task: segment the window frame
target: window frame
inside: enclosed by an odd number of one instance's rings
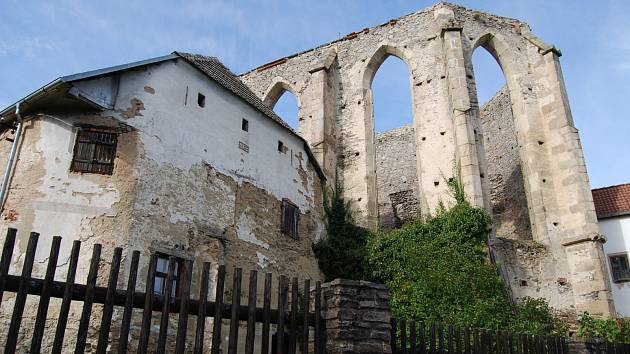
[[[162,297],[165,296],[164,292],[164,288],[166,285],[166,281],[168,274],[168,267],[169,257],[173,256],[176,260],[176,270],[174,274],[173,283],[173,287],[172,289],[173,293],[171,296],[173,300],[181,297],[182,287],[183,282],[179,281],[184,278],[184,264],[186,260],[184,258],[162,252],[155,252],[156,256],[156,266],[155,270],[153,284],[153,288],[152,286],[154,296],[158,296]],[[167,265],[166,272],[158,271],[158,263],[160,259],[165,260]],[[158,278],[163,280],[163,285],[161,293],[156,292],[155,287]]]
[[[612,253],[607,255],[609,265],[611,280],[612,278],[613,283],[621,283],[630,282],[630,258],[627,252],[620,252],[618,253]],[[627,274],[625,277],[616,278],[615,276],[616,272],[613,268],[613,257],[622,257],[625,259]]]
[[[300,211],[299,207],[292,202],[288,198],[283,198],[281,206],[281,232],[286,235],[296,240],[300,239],[299,238],[299,229]],[[286,219],[289,211],[293,212],[293,217],[289,220]],[[287,224],[292,221],[292,226]]]
[[[71,172],[100,174],[107,175],[113,175],[117,153],[118,137],[119,133],[113,130],[100,128],[88,127],[79,127],[75,137],[75,141],[70,168]],[[96,147],[98,146],[111,147],[111,162],[103,162],[96,159]],[[92,160],[90,161],[77,158],[80,144],[93,145]],[[107,134],[111,136],[113,142],[109,143],[97,140],[93,137],[82,137],[83,133],[89,136],[91,134]],[[107,166],[108,170],[95,170],[93,166]],[[81,168],[77,166],[79,164],[88,164],[89,168]]]
[[[241,130],[245,132],[249,132],[249,121],[247,119],[243,118],[242,117],[241,126]]]

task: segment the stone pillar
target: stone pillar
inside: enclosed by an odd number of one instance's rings
[[[453,27],[454,15],[452,9],[443,8],[436,10],[435,16],[442,29],[443,48],[446,66],[446,72],[450,102],[450,108],[452,115],[459,172],[467,195],[472,205],[484,207],[483,194],[473,126],[471,122],[471,109],[461,35],[462,27]]]
[[[390,342],[391,338],[390,309],[389,303],[390,299],[389,290],[385,285],[362,281],[336,279],[331,282],[322,285],[323,303],[324,349],[326,354],[340,354],[344,353],[365,354],[391,354],[391,347]]]

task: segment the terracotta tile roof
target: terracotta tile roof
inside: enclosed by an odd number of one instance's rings
[[[592,191],[593,198],[598,219],[622,215],[630,214],[630,183],[624,184],[594,189]]]

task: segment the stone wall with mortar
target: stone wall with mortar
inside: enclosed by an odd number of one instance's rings
[[[420,210],[415,151],[415,136],[413,128],[406,126],[385,132],[376,135],[375,150],[378,207],[379,227],[386,229],[391,229],[399,227],[406,222],[420,216]]]
[[[144,292],[149,254],[157,251],[196,261],[191,292],[197,297],[201,263],[207,261],[212,263],[210,294],[213,299],[218,264],[225,264],[227,268],[226,290],[231,288],[233,267],[243,267],[246,280],[250,269],[257,269],[260,273],[287,274],[318,280],[322,277],[310,245],[325,232],[323,217],[323,186],[304,148],[303,141],[205,76],[185,62],[178,60],[129,71],[114,80],[100,79],[76,84],[81,90],[115,103],[114,109],[102,113],[42,114],[27,118],[14,173],[0,223],[2,243],[8,226],[19,230],[11,271],[14,275],[20,272],[29,232],[38,231],[41,235],[33,276],[43,277],[52,236],[61,235],[63,240],[56,280],[64,280],[72,240],[82,240],[83,244],[77,277],[77,283],[85,283],[92,245],[96,243],[104,244],[98,283],[104,287],[114,246],[124,247],[119,286],[125,286],[132,250],[142,251],[137,289]],[[77,129],[87,125],[119,132],[114,171],[111,176],[69,171]],[[300,208],[299,237],[295,239],[281,233],[281,204],[286,197]],[[37,306],[36,298],[29,298],[19,342],[22,347],[28,345]],[[51,347],[60,301],[52,300],[43,344],[44,352]],[[0,314],[0,337],[7,331],[15,294],[5,293]],[[77,302],[71,312],[65,344],[69,351],[74,344],[81,308]],[[135,349],[141,316],[134,316],[130,346]],[[100,318],[100,306],[95,307],[90,331],[95,334]],[[4,157],[11,144],[3,138],[12,133],[6,130],[1,137],[0,152]],[[197,106],[197,92],[206,95],[206,107]],[[241,130],[242,118],[249,120],[249,132]],[[89,335],[88,349],[95,345],[96,336]],[[113,323],[119,322],[123,312],[115,311]],[[245,280],[243,284],[243,302],[248,291]],[[282,141],[286,149],[278,151],[278,141]],[[260,294],[263,288],[262,274],[258,285]],[[116,92],[115,98],[106,95],[110,92]],[[231,291],[227,290],[225,296],[230,299]],[[114,91],[107,85],[117,85]]]
[[[412,90],[413,126],[416,138],[415,152],[419,202],[423,214],[433,212],[441,200],[448,203],[451,199],[445,181],[459,173],[470,201],[489,210],[495,221],[495,230],[513,240],[531,239],[532,247],[549,255],[538,259],[538,254],[523,250],[518,258],[507,252],[504,257],[517,264],[507,272],[517,273],[521,270],[542,275],[535,277],[537,285],[512,286],[513,293],[547,298],[557,309],[571,313],[588,312],[605,315],[613,312],[613,308],[600,237],[578,132],[573,123],[559,61],[560,51],[535,36],[528,25],[518,20],[492,15],[443,2],[377,26],[361,30],[324,45],[271,62],[241,75],[241,79],[259,96],[270,103],[275,98],[268,95],[279,82],[289,82],[299,101],[300,132],[314,149],[322,148],[318,157],[328,176],[336,175],[343,186],[346,199],[352,202],[356,221],[375,229],[378,224],[378,185],[371,85],[375,73],[386,58],[393,54],[408,65]],[[480,47],[489,51],[499,63],[505,76],[513,120],[513,133],[498,132],[509,120],[501,118],[485,124],[481,117],[476,92],[472,53]],[[498,160],[503,152],[493,150],[510,147],[507,164]],[[513,209],[501,206],[500,199],[514,200]],[[335,81],[334,93],[322,82]],[[522,187],[518,182],[518,163],[522,177]]]

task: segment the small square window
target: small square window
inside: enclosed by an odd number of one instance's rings
[[[169,255],[161,253],[157,253],[157,259],[154,284],[154,294],[161,296],[165,294],[167,276],[168,276]],[[172,299],[173,298],[179,297],[181,293],[181,284],[180,279],[183,279],[184,263],[184,259],[175,256],[176,259],[173,277],[173,282],[171,292]]]
[[[611,271],[613,282],[626,282],[630,281],[630,267],[627,254],[616,254],[614,255],[609,255],[609,259]]]
[[[73,156],[70,170],[76,172],[81,172],[107,174],[111,175],[113,173],[114,161],[116,154],[117,138],[117,134],[110,132],[94,129],[80,129],[77,134]]]
[[[287,199],[282,199],[282,213],[281,228],[281,232],[293,238],[294,239],[298,239],[298,232],[299,220],[300,212],[298,207]]]
[[[278,143],[277,148],[279,152],[286,153],[287,149],[283,142],[282,141],[278,141]]]
[[[242,119],[242,130],[246,132],[248,132],[248,128],[249,124],[247,119]]]
[[[198,93],[198,103],[199,107],[205,107],[205,95]]]

